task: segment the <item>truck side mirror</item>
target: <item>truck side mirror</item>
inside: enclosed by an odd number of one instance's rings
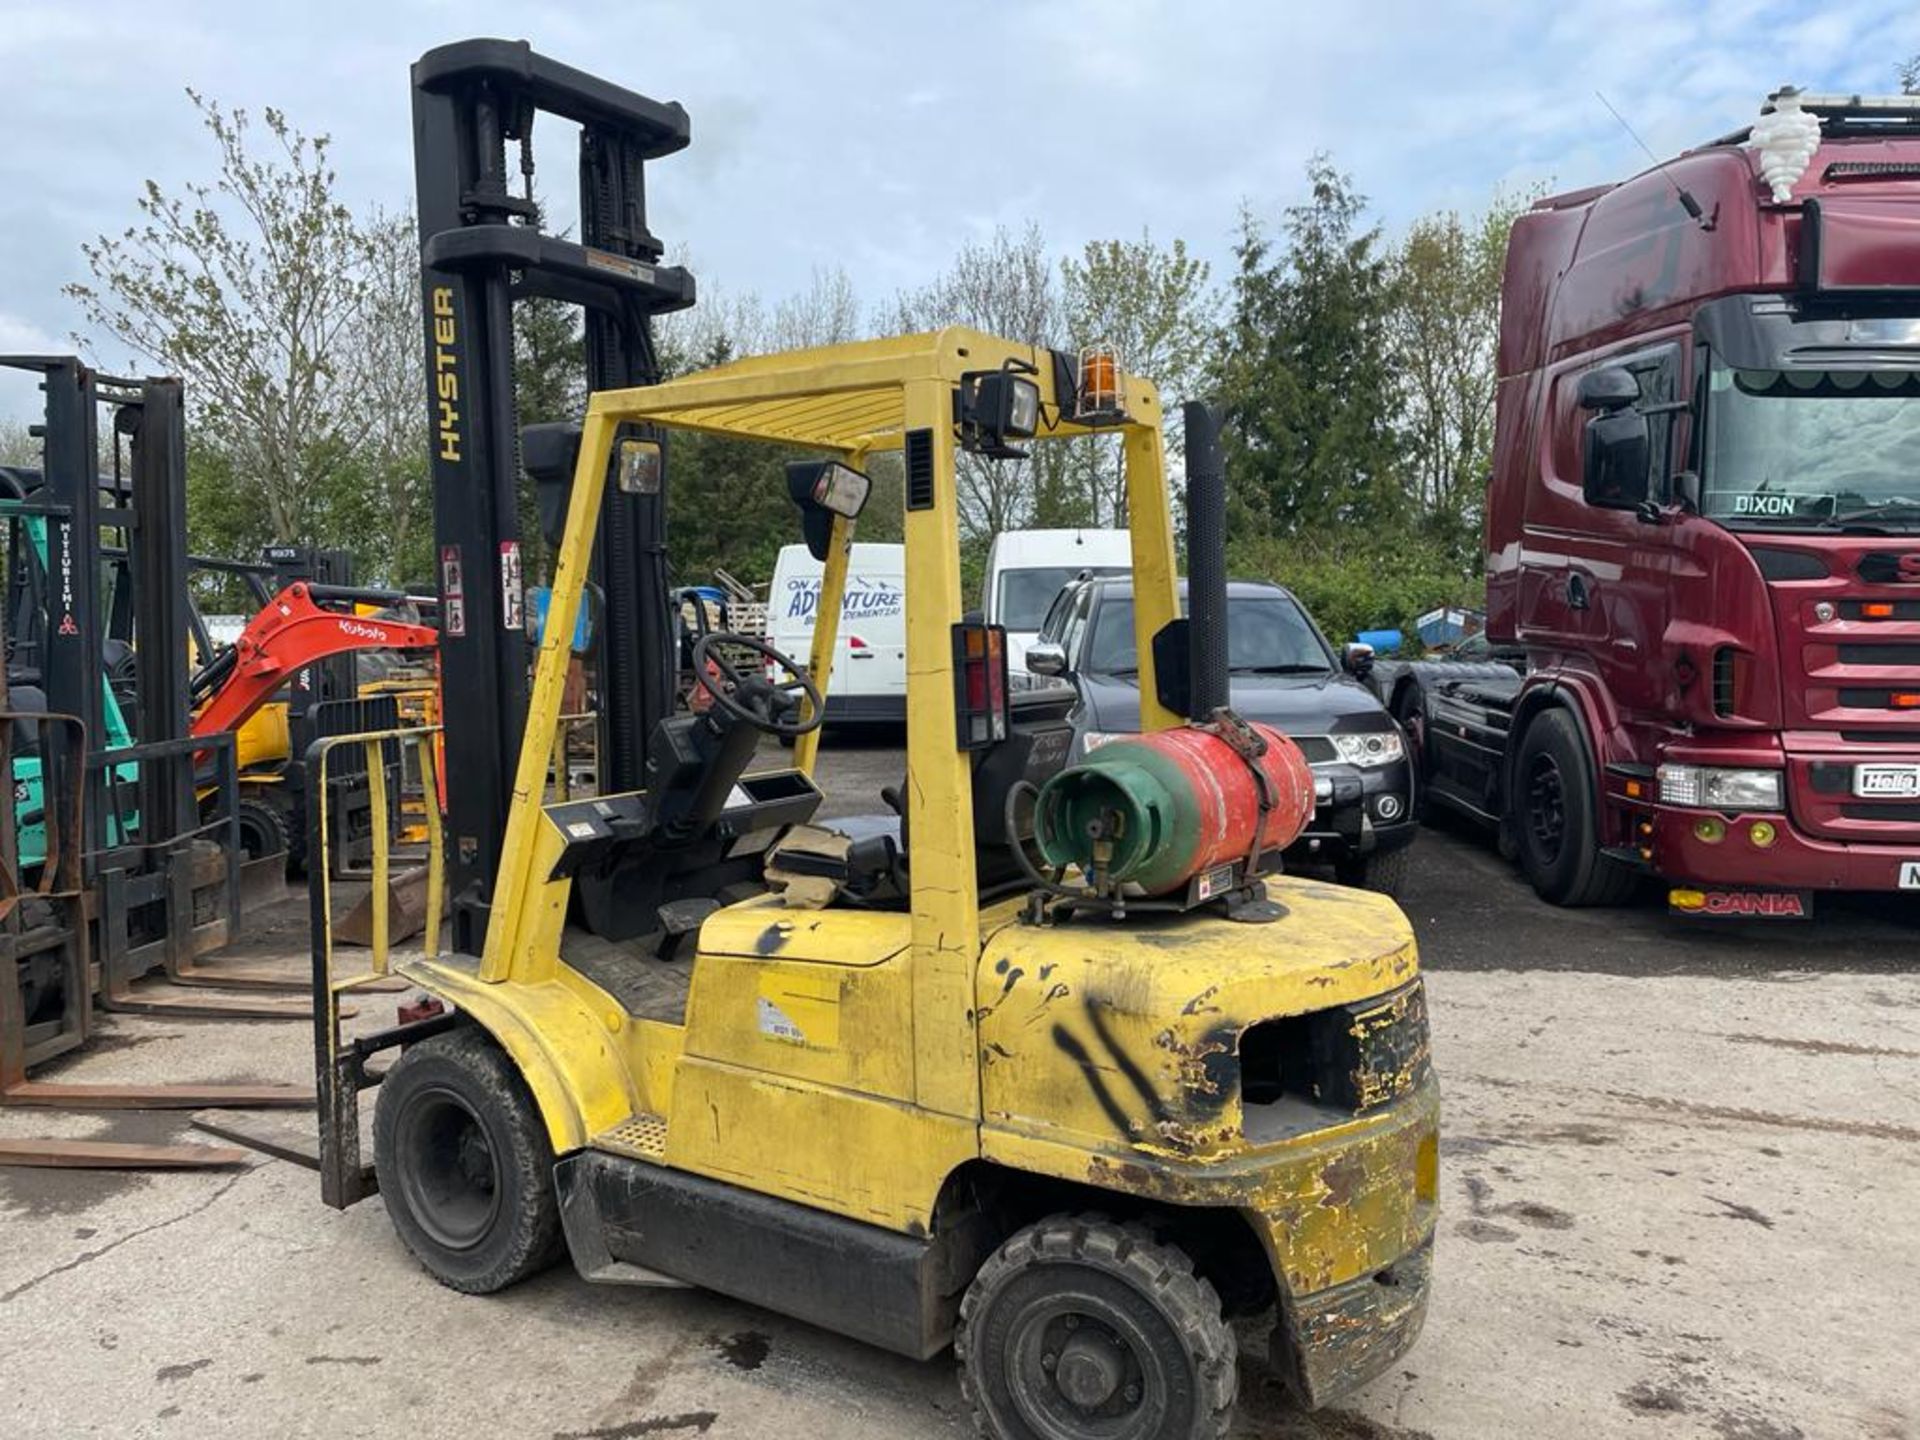
[[[1373,645],[1364,643],[1349,643],[1343,647],[1341,659],[1343,669],[1355,679],[1366,680],[1374,668],[1375,652]]]
[[[1640,398],[1638,383],[1630,372],[1621,366],[1607,366],[1584,373],[1578,382],[1577,399],[1580,409],[1610,413],[1633,406]]]
[[[1639,510],[1650,498],[1650,434],[1645,416],[1630,408],[1594,416],[1586,424],[1583,459],[1583,493],[1586,503],[1599,509]]]
[[[1059,677],[1067,672],[1067,658],[1063,647],[1057,643],[1048,641],[1036,641],[1028,646],[1025,653],[1026,669],[1032,674],[1047,677]]]
[[[1638,381],[1624,366],[1606,366],[1584,373],[1578,381],[1577,400],[1581,410],[1598,412],[1586,422],[1583,446],[1583,492],[1586,503],[1597,508],[1636,510],[1649,499],[1650,436],[1646,418],[1635,407],[1640,397]]]

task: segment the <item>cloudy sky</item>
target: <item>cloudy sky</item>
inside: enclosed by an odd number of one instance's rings
[[[868,305],[927,279],[961,239],[1037,220],[1056,249],[1142,230],[1185,240],[1220,269],[1241,204],[1269,216],[1297,197],[1305,158],[1323,148],[1354,174],[1390,230],[1432,207],[1478,205],[1499,185],[1592,183],[1641,168],[1645,158],[1594,96],[1602,90],[1661,156],[1747,122],[1766,91],[1785,81],[1820,90],[1891,91],[1899,58],[1920,52],[1920,7],[1911,0],[1619,0],[1528,3],[1524,0],[1051,0],[926,4],[905,0],[572,0],[568,3],[411,0],[171,0],[164,5],[107,0],[0,0],[0,70],[7,75],[8,125],[0,151],[0,351],[70,350],[79,318],[59,287],[82,276],[81,241],[129,225],[143,180],[170,186],[211,174],[211,151],[182,87],[243,107],[279,106],[302,128],[331,134],[349,200],[411,204],[407,64],[434,44],[481,33],[527,39],[550,55],[690,110],[694,144],[650,172],[650,224],[709,283],[774,299],[805,286],[814,267],[844,265]],[[30,387],[0,382],[0,416],[22,417],[37,405]],[[565,191],[571,158],[553,157],[545,188]]]

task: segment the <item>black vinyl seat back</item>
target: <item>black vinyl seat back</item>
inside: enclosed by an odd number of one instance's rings
[[[1032,797],[1015,805],[1012,830],[1008,825],[1008,797],[1022,781],[1037,787],[1064,767],[1073,736],[1069,715],[1078,696],[1065,687],[1016,693],[1008,738],[974,755],[971,775],[977,882],[983,891],[1018,881],[1024,873],[1016,847],[1032,844]],[[880,881],[904,872],[908,850],[909,822],[904,781],[897,791],[883,792],[896,814],[844,817],[827,823],[856,842],[849,861],[855,876],[851,889],[865,895]]]

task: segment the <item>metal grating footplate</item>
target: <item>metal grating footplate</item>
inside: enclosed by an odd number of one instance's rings
[[[594,1146],[654,1161],[664,1161],[667,1133],[667,1119],[663,1116],[652,1114],[636,1114],[621,1124],[595,1138]]]

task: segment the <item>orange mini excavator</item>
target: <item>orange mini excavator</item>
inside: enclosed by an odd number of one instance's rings
[[[297,581],[280,590],[254,615],[237,638],[197,672],[191,681],[195,712],[189,729],[197,737],[239,730],[304,669],[326,659],[357,650],[433,650],[438,646],[439,632],[430,625],[359,612],[369,606],[431,605],[432,601],[388,591]],[[273,843],[249,834],[248,851],[286,848],[291,853],[304,837],[291,833],[292,797],[279,797],[289,803],[250,806],[272,823],[254,827],[273,832]]]

